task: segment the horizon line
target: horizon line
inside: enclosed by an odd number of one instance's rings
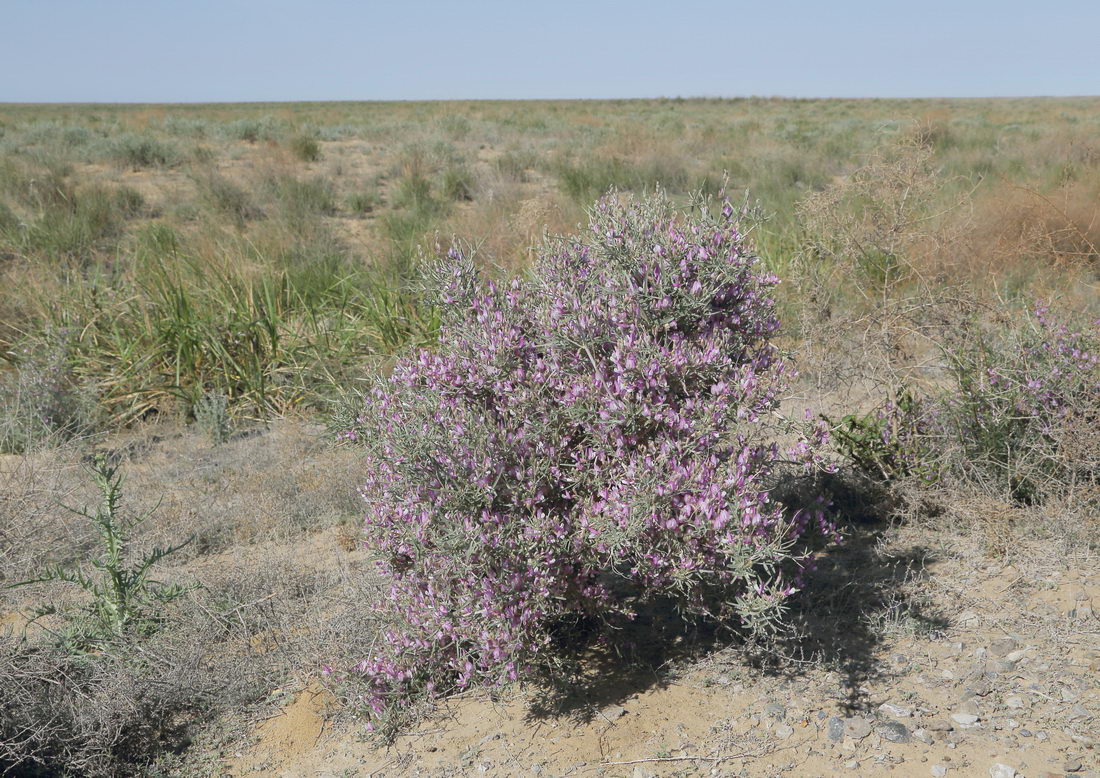
[[[288,99],[196,100],[168,101],[122,100],[90,100],[0,101],[0,107],[35,106],[193,106],[327,104],[339,103],[356,104],[411,103],[453,103],[604,102],[626,102],[667,101],[671,102],[734,101],[940,101],[1063,100],[1100,99],[1100,94],[1054,95],[1030,95],[909,96],[798,96],[794,95],[682,96],[606,97],[549,97],[387,98]]]

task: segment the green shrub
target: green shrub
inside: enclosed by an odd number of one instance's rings
[[[269,180],[268,185],[274,197],[282,207],[284,214],[293,220],[300,220],[319,215],[331,215],[335,213],[335,195],[332,185],[324,178],[299,179],[289,176]]]
[[[557,165],[554,170],[566,194],[578,202],[590,202],[613,188],[630,191],[652,190],[658,186],[669,193],[686,192],[703,182],[694,180],[682,164],[673,160],[654,160],[647,163],[636,163],[615,157],[598,157],[575,163],[564,162]]]
[[[206,171],[193,176],[200,202],[211,210],[229,217],[240,228],[249,220],[258,218],[262,213],[246,190],[214,171]]]
[[[346,203],[348,210],[357,215],[361,216],[372,212],[382,204],[382,199],[380,194],[376,187],[371,187],[353,193],[347,196]]]
[[[180,156],[175,147],[150,136],[126,134],[108,141],[106,155],[121,167],[127,167],[133,170],[139,170],[145,168],[166,166],[178,162]]]
[[[455,166],[447,169],[444,173],[442,185],[443,194],[447,198],[454,201],[468,201],[473,200],[476,186],[476,178],[470,170],[462,166]]]
[[[315,138],[307,135],[296,135],[291,138],[288,143],[289,148],[295,157],[302,161],[309,162],[315,162],[322,158],[320,145]]]

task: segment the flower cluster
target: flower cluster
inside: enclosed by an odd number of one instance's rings
[[[762,270],[740,231],[745,215],[727,203],[698,203],[685,215],[659,195],[640,201],[603,200],[592,213],[590,236],[549,244],[528,279],[500,284],[484,279],[464,252],[455,248],[434,267],[433,301],[441,315],[439,347],[401,360],[369,397],[353,436],[368,448],[369,478],[362,491],[367,507],[367,538],[391,587],[383,607],[391,625],[381,649],[354,669],[368,688],[363,699],[378,717],[419,697],[518,679],[553,663],[555,629],[571,617],[603,622],[615,614],[631,616],[625,589],[643,597],[670,595],[687,610],[761,628],[779,616],[809,558],[807,538],[836,534],[820,508],[789,513],[770,495],[780,469],[815,474],[826,433],[821,425],[779,447],[775,409],[791,375],[772,339],[779,327],[770,291],[778,279]]]

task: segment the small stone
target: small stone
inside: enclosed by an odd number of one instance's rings
[[[1017,663],[1022,660],[1030,649],[1028,648],[1023,648],[1008,653],[1004,658],[1007,661]]]
[[[879,706],[879,709],[885,713],[896,718],[910,718],[913,714],[913,709],[890,703],[885,703]]]
[[[626,715],[627,711],[624,706],[614,705],[604,711],[604,716],[608,719],[613,721]]]
[[[935,778],[944,778],[947,774],[947,767],[940,765],[935,765],[930,769],[931,775]]]
[[[1006,707],[1014,709],[1021,709],[1026,707],[1026,702],[1021,696],[1013,695],[1006,698],[1004,702],[1005,702]]]
[[[926,728],[917,728],[912,734],[914,739],[925,744],[930,745],[934,742],[934,738]]]
[[[1029,738],[1033,737],[1033,732],[1028,729],[1023,728],[1017,733],[1020,737]]]
[[[948,732],[954,729],[951,723],[941,719],[935,719],[926,723],[925,728],[934,732]]]
[[[956,657],[961,655],[966,647],[963,642],[954,642],[947,645],[947,656],[952,657]]]
[[[989,694],[992,688],[990,682],[983,677],[981,677],[968,684],[961,696],[962,699],[969,699],[976,696],[983,697]]]
[[[848,737],[858,740],[867,737],[871,732],[872,726],[869,720],[862,718],[847,718],[844,723],[844,734]]]
[[[951,715],[951,719],[958,724],[965,726],[973,726],[979,719],[979,717],[973,714],[967,713],[956,713]]]
[[[1014,768],[1008,765],[997,763],[988,769],[990,778],[1016,778],[1017,774]]]
[[[837,716],[834,716],[829,719],[826,729],[828,738],[833,741],[838,742],[842,740],[844,736],[845,728],[843,719]]]
[[[780,703],[770,703],[764,707],[765,714],[775,719],[783,720],[786,715],[786,707]]]
[[[1018,649],[1018,644],[1015,639],[1008,637],[1004,637],[993,640],[989,646],[989,652],[997,657],[1003,657]]]
[[[957,711],[958,713],[969,714],[977,716],[980,716],[980,710],[976,702],[969,700],[960,705]]]
[[[844,762],[844,767],[849,770],[855,770],[859,768],[859,760],[851,760],[845,763]]]
[[[1036,739],[1042,742],[1046,742],[1049,738],[1049,735],[1044,731],[1037,731],[1035,734]]]
[[[784,740],[790,737],[794,731],[792,727],[784,724],[776,727],[774,731],[777,738]]]
[[[657,775],[652,770],[640,765],[635,765],[632,774],[632,778],[657,778]]]
[[[1082,771],[1082,762],[1075,760],[1067,760],[1063,765],[1063,771],[1070,773]]]
[[[876,732],[885,740],[897,743],[908,743],[911,738],[909,729],[904,725],[896,721],[888,721],[880,723],[876,728]]]
[[[1090,719],[1091,715],[1088,710],[1078,703],[1069,709],[1067,718],[1071,721],[1084,721]]]

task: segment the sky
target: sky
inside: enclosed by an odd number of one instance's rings
[[[389,2],[338,0],[0,0],[0,102],[148,102],[789,96],[806,97],[1060,96],[1100,95],[1100,0],[855,0],[603,1],[396,0]]]

